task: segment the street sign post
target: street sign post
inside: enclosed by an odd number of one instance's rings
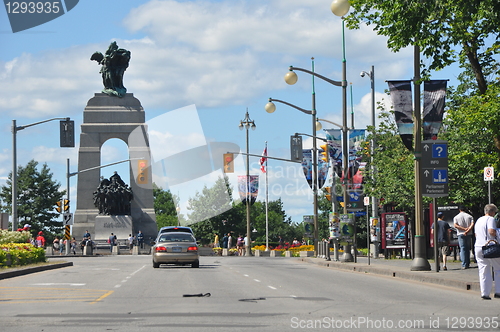
[[[73,214],[71,213],[64,213],[63,216],[63,223],[65,226],[69,225],[73,225]]]
[[[488,201],[490,205],[491,203],[491,184],[494,179],[494,168],[492,167],[485,167],[484,170],[484,181],[488,183]]]
[[[421,163],[422,195],[429,197],[441,197],[448,196],[449,191],[448,170],[448,149],[447,142],[442,140],[426,140],[422,142],[422,159]]]

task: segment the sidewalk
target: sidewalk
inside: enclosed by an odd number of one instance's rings
[[[357,257],[357,263],[334,261],[328,261],[323,258],[315,258],[311,257],[305,258],[301,258],[302,261],[316,264],[331,268],[341,269],[356,272],[374,274],[426,283],[441,285],[479,293],[480,291],[478,271],[477,264],[471,262],[471,268],[462,270],[460,261],[448,261],[447,266],[448,270],[443,272],[442,268],[439,272],[435,272],[435,265],[434,261],[428,261],[431,267],[431,271],[411,271],[412,260],[408,259],[386,259],[382,258],[374,259],[370,258],[370,265],[368,265],[368,257]]]

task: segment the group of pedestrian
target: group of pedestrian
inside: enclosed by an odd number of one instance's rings
[[[238,252],[236,252],[238,256],[243,256],[245,251],[249,244],[248,242],[248,238],[247,236],[243,237],[241,234],[237,237],[235,242],[233,242],[233,237],[231,232],[230,232],[226,234],[225,233],[222,239],[222,248],[225,249],[231,249],[236,248]],[[213,246],[214,248],[218,248],[220,247],[219,238],[218,234],[214,234],[214,239]]]
[[[475,237],[474,248],[474,254],[478,269],[481,295],[482,300],[491,300],[490,294],[493,287],[493,280],[495,280],[495,287],[494,298],[500,298],[500,258],[484,258],[482,248],[492,240],[500,244],[500,228],[495,217],[498,216],[498,209],[496,205],[492,204],[487,204],[484,208],[484,216],[478,218],[474,223],[474,218],[469,214],[464,206],[459,206],[459,212],[453,219],[453,223],[454,227],[457,231],[458,243],[460,250],[461,269],[470,269],[470,255],[473,232]],[[449,224],[443,220],[443,213],[438,211],[436,224],[437,234],[437,242],[439,257],[442,262],[444,271],[447,271],[446,258],[450,253],[449,246],[451,238],[451,228]],[[431,228],[431,234],[433,234],[434,228],[434,223]]]

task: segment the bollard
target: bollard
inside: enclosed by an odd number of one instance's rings
[[[118,242],[117,244],[113,246],[112,253],[112,255],[119,255],[120,253],[120,246]]]
[[[139,255],[139,247],[137,246],[133,246],[132,253],[132,255]]]
[[[84,248],[83,255],[93,255],[93,249],[91,245],[85,245]]]
[[[325,255],[326,253],[325,258],[327,261],[331,261],[330,252],[330,242],[325,242],[326,250]]]

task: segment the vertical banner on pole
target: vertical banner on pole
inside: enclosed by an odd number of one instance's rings
[[[411,86],[411,80],[406,80],[404,81],[388,81],[389,89],[392,102],[395,114],[395,118],[399,133],[404,145],[406,146],[408,150],[413,151],[413,129],[414,125],[413,120],[413,108]]]
[[[423,99],[424,103],[423,112],[423,140],[436,139],[441,126],[444,113],[447,80],[433,80],[424,82],[424,95]]]

